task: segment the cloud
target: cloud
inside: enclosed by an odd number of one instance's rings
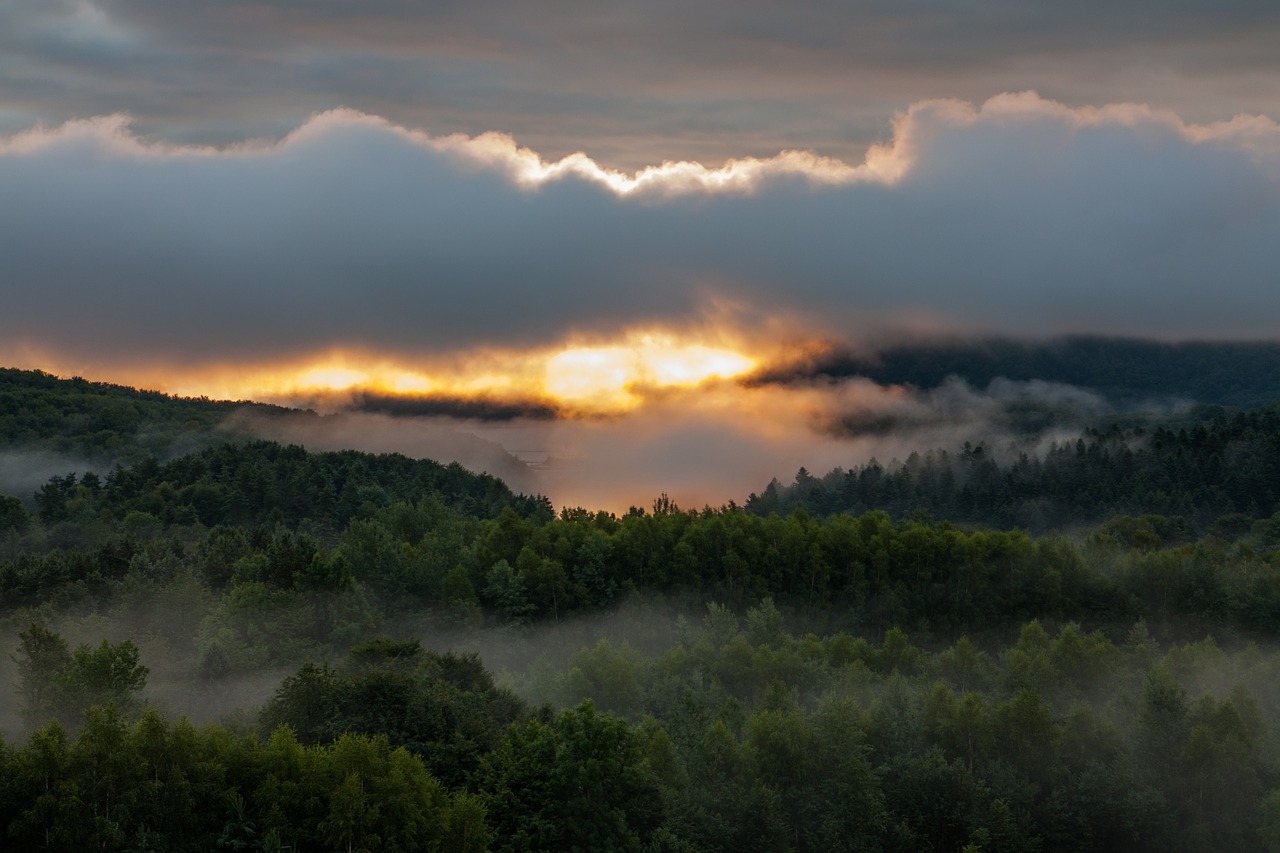
[[[921,102],[896,117],[893,139],[852,165],[797,152],[730,162],[719,168],[673,162],[630,175],[603,168],[581,155],[550,163],[504,136],[433,136],[348,110],[320,114],[279,142],[209,148],[138,138],[118,115],[29,130],[0,140],[0,278],[8,286],[0,333],[2,359],[49,357],[40,367],[102,376],[112,364],[180,371],[214,363],[234,366],[340,348],[372,350],[413,363],[484,348],[516,351],[585,338],[602,340],[639,326],[678,328],[729,322],[753,334],[853,340],[887,327],[1038,334],[1097,332],[1173,337],[1270,336],[1280,324],[1273,276],[1280,238],[1277,124],[1261,117],[1197,126],[1168,113],[1133,105],[1076,109],[1028,93],[996,97],[979,106],[953,101]]]
[[[146,0],[13,0],[0,6],[0,130],[124,110],[138,117],[141,133],[191,141],[224,143],[258,135],[278,138],[312,113],[346,105],[405,124],[476,133],[505,130],[555,160],[583,146],[598,161],[634,168],[674,157],[716,162],[732,156],[767,156],[787,148],[806,148],[850,160],[884,132],[887,115],[908,103],[933,96],[978,100],[995,91],[1034,88],[1071,103],[1098,103],[1122,98],[1159,104],[1201,121],[1244,111],[1280,115],[1280,58],[1274,48],[1280,12],[1265,0],[1044,4],[918,0],[849,3],[821,0],[792,4],[745,0],[727,10],[720,3],[661,0],[632,6],[557,0],[533,4],[488,0],[467,3],[201,2]]]

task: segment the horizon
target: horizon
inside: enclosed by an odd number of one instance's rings
[[[0,318],[0,362],[183,394],[423,416],[446,427],[457,414],[503,445],[574,459],[570,500],[618,502],[602,489],[685,492],[685,502],[721,502],[764,473],[856,463],[884,444],[833,426],[886,421],[935,425],[902,440],[945,440],[983,429],[999,402],[985,384],[919,393],[826,367],[910,342],[1009,336],[1035,342],[1078,334],[1158,340],[1279,340],[1280,308],[1273,281],[1280,250],[1280,56],[1270,49],[1280,13],[1265,3],[1184,4],[1177,9],[1020,9],[981,3],[975,16],[931,0],[890,7],[746,5],[727,16],[711,6],[582,9],[559,1],[535,13],[505,2],[442,9],[374,3],[355,11],[322,2],[285,14],[267,2],[214,7],[135,0],[61,0],[0,8],[0,273],[8,308]],[[1089,390],[1028,385],[1001,393],[1103,406]],[[638,458],[625,466],[615,458],[624,445]]]

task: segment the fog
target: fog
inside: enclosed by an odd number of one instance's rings
[[[956,452],[965,442],[984,443],[998,453],[1010,446],[1031,453],[1055,440],[1074,440],[1081,428],[1111,417],[1172,415],[1189,407],[1190,401],[1158,398],[1119,405],[1090,390],[1060,383],[998,379],[979,389],[956,377],[933,389],[881,385],[856,377],[839,380],[819,379],[762,385],[723,382],[653,395],[633,411],[613,416],[467,419],[416,415],[392,416],[350,410],[329,416],[263,417],[239,414],[228,423],[272,440],[302,444],[313,450],[350,448],[373,452],[396,452],[448,462],[501,477],[516,491],[548,495],[554,505],[624,513],[631,506],[647,508],[664,493],[681,506],[692,508],[740,503],[776,478],[787,483],[801,466],[815,474],[862,465],[874,458],[883,464],[929,448]]]

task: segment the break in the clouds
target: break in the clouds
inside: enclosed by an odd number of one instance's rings
[[[622,2],[480,0],[424,3],[147,0],[8,0],[0,5],[0,131],[122,111],[136,116],[142,133],[168,139],[221,144],[252,137],[281,137],[312,114],[343,106],[386,117],[397,124],[469,133],[502,129],[553,159],[583,148],[600,162],[632,168],[674,157],[712,162],[800,147],[849,160],[887,131],[888,116],[914,101],[940,97],[982,101],[993,92],[1032,89],[1071,104],[1141,101],[1200,122],[1249,111],[1280,115],[1280,7],[1268,0],[1208,0],[1050,3],[808,0],[796,3],[744,0],[730,5],[702,0]]]
[[[111,365],[246,365],[330,351],[373,353],[407,362],[610,339],[632,328],[701,329],[704,337],[736,331],[738,349],[767,350],[772,338],[853,340],[885,328],[1036,334],[1094,332],[1172,337],[1271,336],[1280,323],[1274,276],[1280,248],[1280,127],[1263,116],[1198,125],[1137,105],[1075,109],[1026,93],[996,97],[979,106],[953,101],[925,101],[896,116],[892,137],[853,163],[794,152],[707,168],[687,161],[626,174],[606,169],[582,154],[551,162],[506,136],[435,136],[347,110],[317,115],[281,141],[209,149],[139,138],[124,118],[107,117],[30,130],[0,140],[0,278],[6,291],[0,333],[3,360],[115,378]]]

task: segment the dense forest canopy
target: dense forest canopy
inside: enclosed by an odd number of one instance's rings
[[[905,462],[808,476],[718,508],[681,508],[665,496],[622,515],[552,505],[454,465],[387,454],[318,451],[216,432],[220,405],[11,371],[2,432],[8,447],[62,447],[47,429],[115,454],[111,468],[62,472],[31,494],[0,496],[0,678],[13,687],[0,714],[0,827],[7,849],[211,850],[632,850],[637,851],[1280,850],[1280,518],[1274,486],[1280,425],[1273,410],[1199,409],[1172,422],[1102,424],[1037,452],[980,446],[923,450]]]

